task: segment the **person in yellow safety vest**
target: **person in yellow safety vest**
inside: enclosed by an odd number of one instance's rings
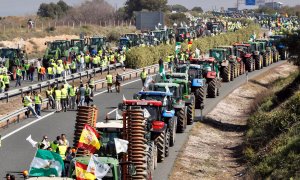
[[[10,82],[10,78],[8,74],[6,73],[4,73],[2,79],[4,81],[5,85],[5,91],[8,91],[10,86],[9,87]]]
[[[65,155],[67,151],[67,148],[69,148],[65,145],[58,145],[58,151],[63,161],[64,159],[65,161]]]
[[[142,69],[144,70],[140,73],[140,77],[142,82],[142,86],[144,87],[147,76],[147,71],[146,73],[145,68]]]
[[[119,62],[120,62],[123,68],[123,71],[125,71],[125,66],[124,61],[125,63],[126,57],[124,53],[122,54],[121,54],[119,58]]]
[[[85,91],[85,101],[88,107],[91,100],[93,102],[91,95],[92,90],[91,89],[88,84],[86,84]]]
[[[53,79],[53,67],[51,66],[50,65],[47,69],[47,75],[49,80],[52,79]]]
[[[109,70],[106,77],[107,85],[107,91],[108,93],[113,91],[112,90],[112,88],[111,90],[113,81],[113,77],[109,72]]]
[[[62,96],[61,91],[58,87],[56,87],[53,94],[54,96],[56,108],[56,112],[60,112],[61,110],[61,94]]]
[[[115,62],[115,55],[112,53],[110,56],[110,64],[114,64]]]
[[[30,63],[28,61],[24,64],[24,68],[26,72],[26,80],[29,80],[29,73],[30,75],[29,71]]]
[[[101,48],[98,52],[98,55],[101,56],[102,56],[103,52],[103,50]]]
[[[61,90],[61,106],[63,111],[66,112],[68,103],[68,88],[64,86],[66,85],[62,85]]]
[[[2,81],[2,77],[0,77],[0,93],[3,93],[5,90],[5,84],[3,80]]]
[[[70,104],[69,102],[70,108],[74,110],[75,108],[76,101],[77,89],[73,83],[72,87],[69,88]]]
[[[84,60],[86,65],[86,69],[89,69],[90,67],[90,56],[91,55],[87,54],[84,56]]]
[[[33,108],[32,105],[32,100],[30,96],[30,92],[28,90],[25,94],[25,95],[22,100],[24,107],[27,107],[28,109],[25,113],[25,114],[27,117],[28,119],[31,111],[35,117],[39,118],[40,116],[39,117]]]
[[[63,64],[63,63],[62,59],[58,59],[60,60],[57,60],[57,64],[59,65]]]
[[[68,63],[66,61],[64,64],[65,75],[69,75],[70,73],[70,67]]]
[[[20,67],[18,65],[16,72],[16,83],[15,87],[19,86],[17,85],[21,86],[22,72]]]
[[[49,104],[52,108],[53,110],[55,107],[55,102],[53,96],[53,89],[49,86],[47,90],[46,91],[46,96],[48,99]]]
[[[181,51],[179,61],[182,63],[184,63],[185,59],[185,54],[182,52]]]
[[[97,55],[94,55],[93,57],[93,61],[92,62],[93,68],[96,68],[99,62],[98,60],[101,58]]]
[[[56,69],[56,78],[61,77],[63,70],[60,66],[57,66]]]
[[[42,99],[41,95],[35,91],[33,91],[34,99],[35,107],[35,111],[40,117],[41,115],[41,108],[43,100]]]
[[[76,73],[77,69],[76,66],[76,62],[74,59],[71,64],[71,72],[72,74]]]

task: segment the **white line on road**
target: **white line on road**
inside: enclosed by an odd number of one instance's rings
[[[54,114],[56,112],[52,112],[50,113],[49,113],[46,115],[31,122],[21,127],[20,128],[13,131],[2,137],[1,140],[3,140],[16,133],[29,126],[37,122],[38,122],[43,119]]]

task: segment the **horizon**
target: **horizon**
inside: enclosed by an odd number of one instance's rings
[[[59,0],[28,0],[24,1],[16,0],[2,0],[0,10],[0,17],[5,16],[22,16],[35,15],[38,9],[40,4],[43,3],[57,2]],[[189,0],[189,2],[184,1],[180,0],[169,0],[168,5],[180,4],[190,9],[196,6],[200,6],[204,11],[215,9],[219,9],[223,7],[226,9],[229,7],[236,7],[237,5],[236,0],[222,0],[224,1],[216,0]],[[115,8],[119,8],[125,5],[126,0],[105,0],[109,3]],[[68,5],[73,6],[78,6],[86,0],[64,0]],[[295,0],[279,0],[284,4],[282,5],[293,6],[300,5],[300,1],[295,3]],[[246,6],[242,3],[240,6],[241,10],[246,8],[249,9],[257,8],[259,6]],[[265,0],[266,2],[270,2],[272,0]]]

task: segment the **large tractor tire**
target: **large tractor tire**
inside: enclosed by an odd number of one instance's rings
[[[222,70],[222,76],[223,82],[229,82],[230,80],[231,73],[230,66],[230,65],[223,67]]]
[[[165,131],[161,133],[160,134],[157,139],[157,151],[158,149],[157,154],[157,158],[158,162],[163,162],[165,157],[165,153],[166,141],[166,133]]]
[[[255,56],[254,61],[255,59],[255,70],[260,70],[260,56],[258,55],[259,56]]]
[[[235,65],[234,64],[230,64],[230,81],[233,81],[235,77]]]
[[[269,58],[268,60],[268,55],[269,54],[265,53],[263,55],[263,67],[267,67],[268,66]]]
[[[179,112],[178,110],[176,114],[177,118],[177,132],[179,133],[183,133],[186,127],[186,117],[185,110],[183,107]]]
[[[165,157],[168,157],[169,155],[170,140],[170,131],[168,130],[166,130],[165,143]]]
[[[240,75],[240,71],[241,67],[239,63],[236,63],[235,66],[236,67],[235,70],[235,78],[236,78]]]
[[[194,102],[192,102],[192,103],[188,105],[187,110],[187,125],[192,125],[194,121],[195,106]]]
[[[216,78],[211,80],[210,80],[208,84],[207,93],[209,98],[215,98],[217,93],[217,84],[216,80],[217,82]]]
[[[173,118],[172,126],[171,124],[170,131],[170,144],[169,142],[170,146],[171,147],[175,145],[176,134],[177,122],[177,118],[175,115]]]
[[[201,108],[201,104],[204,104],[205,96],[206,98],[205,87],[203,86],[200,87],[195,90],[195,107],[196,109],[200,109]]]
[[[148,162],[148,169],[152,172],[154,172],[155,166],[155,161],[154,163],[155,159],[154,155],[155,151],[154,153],[155,149],[154,150],[155,146],[154,142],[151,142],[149,146],[149,149],[147,154],[148,158],[147,160]]]
[[[246,62],[245,66],[246,64],[246,69],[248,72],[252,72],[254,70],[252,60],[252,58],[246,58]]]

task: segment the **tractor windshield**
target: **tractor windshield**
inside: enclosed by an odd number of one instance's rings
[[[189,68],[188,74],[191,79],[198,78],[200,77],[199,70],[200,69],[193,68]]]
[[[175,72],[182,73],[186,73],[187,69],[187,66],[180,66],[182,67],[177,67],[175,68]]]
[[[144,110],[145,109],[149,112],[150,116],[149,119],[152,120],[160,120],[160,115],[159,117],[160,112],[159,111],[159,107],[157,106],[144,106]]]
[[[129,43],[128,39],[121,39],[120,41],[120,45],[123,46],[127,46]]]
[[[91,38],[91,45],[100,45],[104,44],[103,38]]]
[[[151,100],[155,100],[163,102],[164,98],[164,96],[156,95],[142,95],[140,99]]]
[[[17,52],[11,49],[0,49],[0,57],[3,58],[13,59],[13,58],[17,57]]]
[[[174,87],[168,87],[170,92],[173,93],[173,94],[176,98],[178,96],[177,89],[177,88],[173,86]],[[166,92],[166,88],[164,87],[156,87],[155,90],[158,91]]]
[[[180,34],[186,34],[187,30],[184,28],[179,28],[181,29],[177,29],[179,35]]]
[[[220,61],[224,59],[223,54],[223,52],[221,51],[212,51],[211,54],[211,56],[215,58],[216,60]]]

